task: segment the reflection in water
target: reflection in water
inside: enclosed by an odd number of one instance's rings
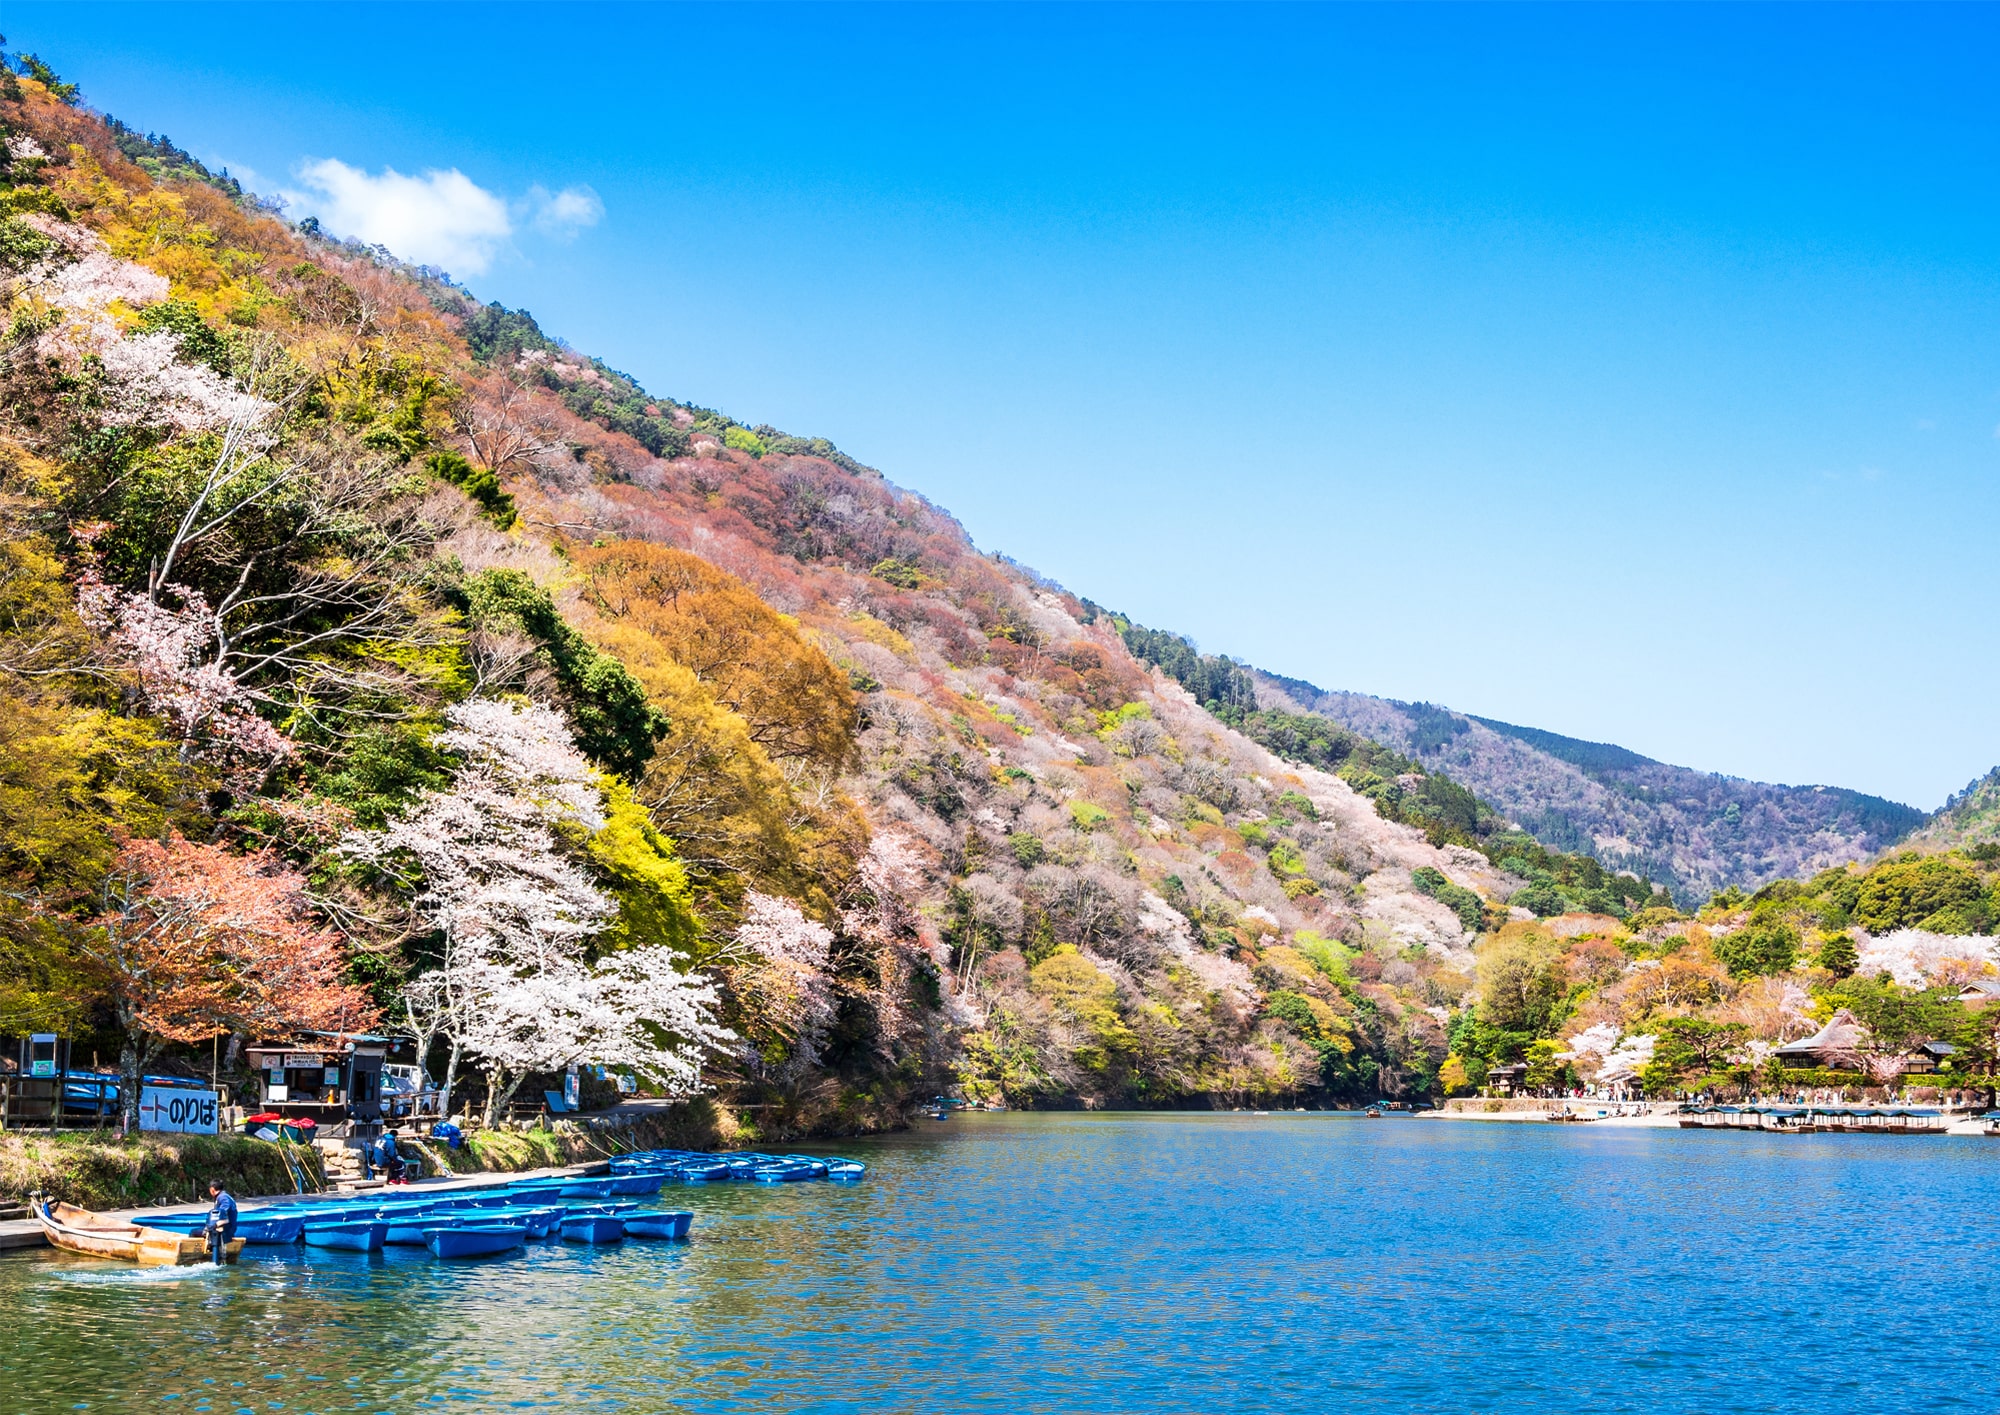
[[[1990,1409],[1996,1363],[1983,1339],[2000,1149],[1978,1141],[1752,1136],[1304,1116],[979,1116],[844,1148],[872,1164],[860,1185],[722,1186],[669,1191],[698,1215],[690,1244],[543,1245],[507,1258],[446,1265],[413,1248],[368,1255],[252,1247],[238,1267],[137,1270],[46,1252],[0,1260],[9,1336],[0,1346],[0,1411],[197,1409],[218,1411],[541,1410],[577,1411],[1490,1409],[1774,1411],[1819,1399],[1842,1409]],[[1908,1384],[1912,1351],[1951,1382]]]

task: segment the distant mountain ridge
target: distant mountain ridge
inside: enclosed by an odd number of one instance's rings
[[[1925,813],[1903,804],[1844,788],[1758,783],[1661,763],[1628,749],[1479,717],[1426,703],[1412,704],[1350,692],[1328,692],[1306,681],[1250,670],[1261,706],[1317,713],[1451,776],[1552,849],[1588,853],[1606,865],[1646,874],[1689,904],[1731,885],[1748,888],[1871,857],[1925,825]],[[2000,781],[1990,780],[1995,820],[2000,827]]]
[[[1996,767],[1950,798],[1922,829],[1910,838],[1910,843],[1921,848],[1948,849],[1955,847],[1974,847],[2000,841],[2000,765]]]

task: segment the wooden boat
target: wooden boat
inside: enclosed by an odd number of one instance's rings
[[[34,1215],[52,1245],[78,1254],[130,1261],[143,1266],[191,1265],[212,1260],[206,1239],[109,1218],[76,1206],[39,1199],[32,1204]],[[226,1261],[236,1263],[245,1241],[239,1237],[225,1244]]]
[[[565,1241],[595,1244],[621,1242],[624,1236],[624,1225],[621,1217],[605,1214],[589,1214],[566,1217],[561,1224],[561,1236]]]
[[[621,1216],[626,1236],[662,1239],[685,1239],[689,1233],[693,1217],[691,1211],[656,1211],[631,1213]]]
[[[482,1257],[505,1252],[521,1246],[526,1241],[527,1231],[522,1225],[500,1224],[467,1224],[448,1227],[434,1227],[426,1233],[428,1246],[434,1255],[443,1259]]]

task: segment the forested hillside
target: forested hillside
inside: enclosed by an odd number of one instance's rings
[[[166,141],[103,121],[35,66],[0,87],[6,146],[0,251],[8,281],[0,650],[0,1028],[56,1027],[139,1068],[299,1027],[383,1026],[418,1034],[457,1097],[492,1111],[536,1076],[578,1059],[635,1068],[666,1095],[713,1087],[775,1129],[880,1125],[942,1086],[1017,1104],[1182,1103],[1431,1092],[1472,977],[1472,938],[1526,888],[1557,909],[1566,897],[1531,845],[1499,861],[1381,814],[1325,757],[1274,755],[1138,660],[1095,608],[972,544],[951,517],[826,445],[659,396],[442,277],[286,223]]]
[[[1769,785],[1667,765],[1610,744],[1592,743],[1434,707],[1321,689],[1302,681],[1256,673],[1257,699],[1266,706],[1321,714],[1450,776],[1552,849],[1589,853],[1614,870],[1632,870],[1660,882],[1689,906],[1726,887],[1755,888],[1776,879],[1870,858],[1901,840],[1925,821],[1921,811],[1885,799],[1834,787]]]
[[[769,1133],[880,1127],[942,1088],[1015,1105],[1308,1103],[1463,1092],[1498,1062],[1585,1081],[1664,1051],[1655,1081],[1750,1065],[1836,1005],[1863,1009],[1897,1039],[1960,1025],[1936,989],[1991,970],[1996,893],[1990,847],[1843,868],[1909,825],[1889,802],[1699,778],[1625,754],[1428,709],[1312,694],[1136,625],[973,545],[949,515],[828,445],[659,395],[436,273],[286,222],[170,143],[96,116],[32,62],[0,75],[0,266],[10,310],[0,400],[0,1032],[57,1029],[138,1069],[177,1066],[296,1028],[386,1027],[417,1036],[458,1102],[489,1113],[571,1061],[632,1068],[660,1095],[713,1094]],[[1733,869],[1812,876],[1678,909]],[[1559,804],[1534,817],[1479,772],[1490,758]]]
[[[2000,841],[2000,766],[1956,793],[1910,838],[1909,843],[1916,848],[1948,848],[1956,846],[1975,846]]]

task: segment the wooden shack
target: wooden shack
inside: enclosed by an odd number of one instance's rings
[[[372,1124],[382,1120],[382,1068],[395,1042],[392,1038],[361,1034],[311,1033],[291,1040],[269,1041],[247,1048],[248,1059],[261,1077],[261,1104],[264,1110],[289,1118],[310,1118],[321,1128],[348,1121]]]

